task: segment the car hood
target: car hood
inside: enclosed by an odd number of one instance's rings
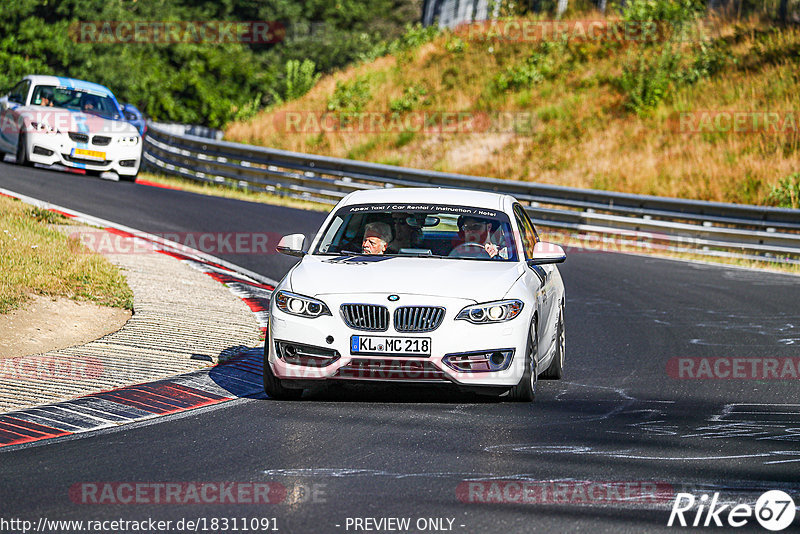
[[[432,258],[411,258],[384,256],[356,256],[348,257],[314,256],[308,255],[291,271],[290,278],[291,290],[305,295],[316,296],[350,293],[392,293],[464,298],[480,302],[502,299],[513,284],[523,273],[523,267],[515,262],[485,261]]]
[[[67,131],[89,133],[121,134],[120,135],[138,134],[138,130],[125,120],[115,120],[104,118],[100,116],[67,109],[35,105],[18,108],[18,113],[31,121],[46,124],[63,132]]]

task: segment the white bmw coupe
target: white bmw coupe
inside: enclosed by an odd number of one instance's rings
[[[0,152],[15,154],[18,165],[29,165],[36,163],[47,165],[59,164],[68,167],[83,169],[91,175],[113,170],[121,179],[134,180],[138,172],[142,153],[142,140],[139,131],[128,122],[112,92],[104,86],[80,80],[55,76],[29,75],[13,87],[8,94],[0,98]]]
[[[450,189],[398,188],[350,193],[332,210],[308,248],[302,234],[284,236],[277,251],[302,258],[285,276],[272,295],[263,374],[265,392],[273,399],[291,399],[324,380],[401,382],[452,385],[464,390],[503,396],[515,401],[533,401],[538,378],[559,379],[563,374],[565,341],[563,281],[555,264],[566,260],[562,247],[541,241],[523,206],[510,195]]]

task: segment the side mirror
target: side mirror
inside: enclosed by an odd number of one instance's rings
[[[279,252],[290,256],[301,257],[307,253],[303,250],[305,243],[305,236],[302,234],[292,234],[281,237],[276,249]]]
[[[551,243],[543,242],[537,242],[533,251],[533,257],[526,262],[530,265],[536,265],[560,263],[564,262],[566,258],[566,254],[562,247]]]

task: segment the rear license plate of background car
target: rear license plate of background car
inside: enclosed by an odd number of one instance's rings
[[[414,338],[398,337],[376,336],[363,336],[355,335],[351,337],[351,354],[383,354],[406,355],[430,355],[431,338]]]

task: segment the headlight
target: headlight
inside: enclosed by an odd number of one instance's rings
[[[466,320],[474,324],[486,324],[503,322],[511,320],[518,316],[522,310],[524,305],[522,301],[514,299],[510,300],[485,303],[466,307],[456,316],[456,320]]]
[[[276,306],[282,311],[289,314],[304,317],[313,318],[325,315],[332,315],[328,308],[322,301],[312,298],[284,291],[278,291],[274,297]]]
[[[117,138],[117,143],[121,144],[130,145],[136,145],[140,142],[140,137],[138,136],[122,136]]]

